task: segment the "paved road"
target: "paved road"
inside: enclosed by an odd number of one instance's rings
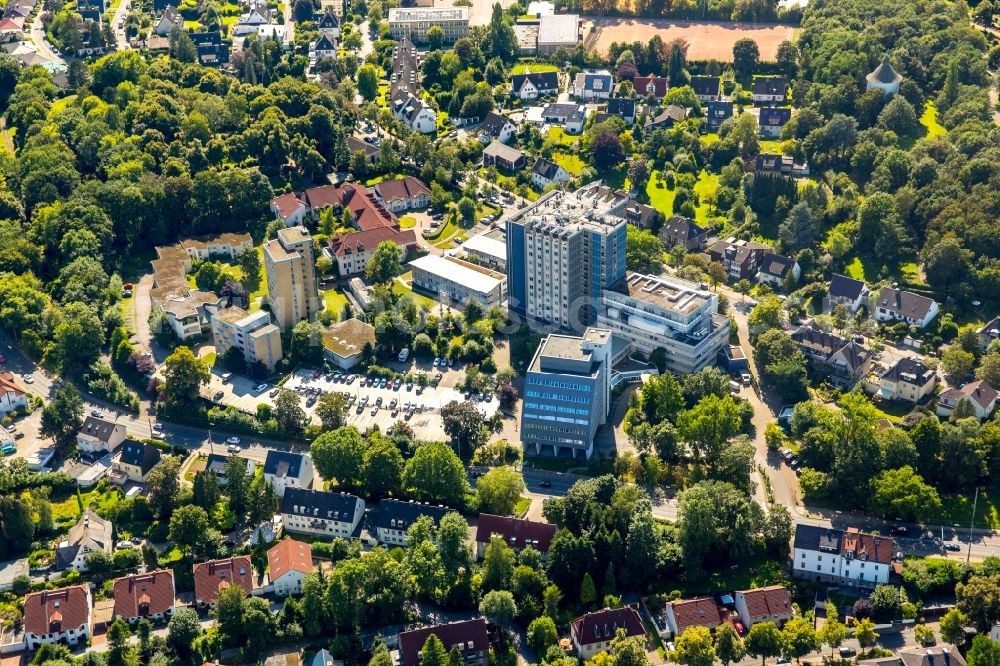
[[[43,11],[38,11],[31,25],[30,33],[31,39],[40,56],[48,60],[66,64],[63,58],[56,53],[46,38],[42,20]]]
[[[112,26],[116,41],[116,46],[118,50],[123,51],[131,48],[126,35],[125,28],[125,20],[128,15],[130,7],[130,0],[121,0],[119,5],[112,20]]]

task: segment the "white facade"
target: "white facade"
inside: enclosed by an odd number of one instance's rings
[[[533,170],[532,173],[532,181],[538,190],[543,190],[549,185],[553,183],[566,183],[571,180],[571,176],[563,167],[559,166],[550,177]]]
[[[364,516],[365,502],[359,498],[353,498],[353,508],[345,513],[340,511],[331,511],[313,502],[315,498],[306,496],[334,494],[323,491],[310,491],[306,493],[298,493],[282,502],[281,510],[284,529],[289,532],[316,537],[329,538],[340,537],[349,538],[354,533]],[[299,500],[307,503],[298,504]]]
[[[298,456],[301,460],[298,466],[298,474],[293,473],[287,465],[279,462],[272,472],[266,466],[264,475],[266,480],[270,483],[278,496],[283,497],[287,488],[295,488],[306,489],[311,488],[314,476],[313,465],[311,459],[308,455]]]
[[[27,394],[11,387],[0,393],[0,417],[16,409],[27,407]]]
[[[306,574],[298,570],[293,569],[287,571],[276,580],[272,581],[275,595],[280,596],[297,595],[301,593],[302,589],[302,584]]]

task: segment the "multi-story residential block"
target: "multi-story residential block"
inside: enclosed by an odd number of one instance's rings
[[[871,353],[860,345],[854,342],[809,326],[802,326],[790,335],[816,370],[826,373],[847,384],[853,384],[866,375],[871,369]]]
[[[489,662],[489,640],[486,621],[483,617],[470,620],[455,622],[402,632],[398,635],[399,653],[398,666],[418,666],[421,661],[421,652],[429,636],[433,633],[442,643],[446,651],[458,650],[461,655],[463,666],[486,666]]]
[[[93,603],[89,585],[74,585],[68,587],[31,593],[25,596],[23,614],[24,642],[26,649],[33,650],[44,644],[66,643],[73,646],[86,641],[92,636]]]
[[[846,306],[852,314],[857,312],[861,306],[866,304],[871,291],[864,282],[838,274],[833,274],[828,291],[828,298],[831,310],[834,306],[842,304]]]
[[[282,498],[280,508],[284,527],[287,532],[329,538],[339,537],[350,538],[355,532],[364,514],[365,504],[364,500],[349,494],[297,488],[287,488]]]
[[[727,273],[732,280],[747,279],[754,278],[759,271],[760,265],[766,253],[770,253],[770,247],[760,243],[731,237],[718,240],[707,248],[707,252],[711,260],[721,263],[726,269]]]
[[[892,538],[860,533],[857,528],[849,528],[845,531],[797,523],[793,545],[793,574],[797,577],[822,582],[828,582],[871,589],[877,585],[888,582],[895,549]]]
[[[930,298],[913,293],[889,287],[883,287],[880,292],[875,302],[875,317],[877,321],[900,321],[923,328],[927,326],[936,316],[939,310],[938,303]]]
[[[113,549],[113,528],[110,521],[100,517],[97,513],[88,508],[70,530],[65,540],[59,543],[55,550],[55,559],[56,570],[61,571],[71,568],[81,572],[87,570],[86,557],[90,553],[100,551],[110,555]]]
[[[79,451],[90,455],[101,455],[105,453],[113,453],[126,440],[126,428],[124,423],[119,423],[92,415],[88,415],[77,434],[77,443]]]
[[[536,455],[540,455],[544,447],[550,447],[554,456],[566,450],[574,457],[581,452],[589,459],[593,450],[593,438],[599,426],[605,422],[610,402],[610,380],[612,360],[612,332],[606,329],[587,328],[581,337],[552,334],[543,339],[527,369],[525,384],[525,396],[521,416],[521,437],[525,451],[532,447]]]
[[[639,614],[631,605],[621,608],[613,609],[607,608],[581,616],[572,621],[570,626],[572,642],[579,658],[588,660],[602,651],[606,651],[617,637],[619,628],[624,630],[625,637],[646,636],[645,627]]]
[[[968,401],[976,417],[981,421],[988,418],[997,407],[998,393],[989,383],[982,380],[978,380],[964,384],[961,388],[951,388],[941,393],[938,397],[937,414],[943,417],[950,417],[954,410],[962,400]]]
[[[460,306],[472,299],[476,300],[486,309],[500,305],[505,301],[507,277],[497,271],[452,257],[429,254],[411,261],[407,266],[412,272],[413,285],[435,297],[439,301],[448,305]]]
[[[475,537],[477,559],[481,559],[484,555],[487,547],[493,537],[500,537],[508,546],[517,551],[530,547],[544,555],[548,550],[552,540],[557,531],[557,526],[549,523],[505,516],[500,516],[489,514],[480,514]]]
[[[754,104],[767,103],[782,103],[786,100],[787,82],[786,77],[778,76],[754,76],[752,84],[752,95]]]
[[[937,381],[937,374],[921,362],[910,357],[902,357],[876,380],[870,383],[871,388],[875,390],[875,396],[880,399],[891,401],[904,401],[916,404],[933,394]]]
[[[193,568],[195,595],[195,601],[202,606],[209,606],[215,604],[222,589],[230,585],[239,585],[247,595],[252,593],[255,587],[254,576],[250,557],[245,555],[236,557],[208,561],[195,564]]]
[[[626,277],[626,219],[623,215],[631,200],[596,182],[574,192],[550,191],[531,204],[507,218],[508,291],[511,309],[532,325],[551,325],[565,330],[581,331],[596,321],[602,291]]]
[[[114,609],[113,618],[121,618],[132,624],[144,618],[156,621],[166,621],[171,615],[175,607],[175,589],[173,569],[161,569],[145,573],[129,575],[115,580],[113,586]]]
[[[271,371],[282,357],[281,332],[271,321],[271,314],[265,310],[249,312],[238,307],[229,307],[213,315],[212,320],[213,338],[217,354],[221,356],[233,348],[240,351],[246,363],[250,365],[259,364]]]
[[[264,244],[264,265],[268,290],[268,299],[277,324],[281,329],[287,329],[304,320],[312,320],[319,313],[320,305],[315,276],[315,261],[312,238],[305,226],[298,226],[279,229],[278,238]]]
[[[267,553],[269,578],[274,589],[274,593],[279,596],[285,596],[301,593],[304,577],[313,571],[313,563],[310,544],[290,539],[285,539],[272,546]]]
[[[389,499],[384,499],[379,502],[377,515],[374,522],[376,537],[380,543],[400,546],[405,544],[407,532],[416,520],[423,516],[429,516],[437,525],[445,515],[451,511],[448,507],[432,505],[418,502]]]
[[[747,630],[755,624],[761,622],[772,622],[780,627],[785,622],[792,618],[793,612],[791,596],[787,588],[779,585],[775,585],[735,592],[735,608],[743,625]]]
[[[349,370],[357,365],[363,358],[365,344],[369,343],[374,351],[376,347],[375,327],[354,317],[337,323],[322,335],[322,342],[324,349],[324,358],[343,370]]]
[[[9,372],[0,372],[0,416],[3,416],[18,408],[26,408],[28,391],[15,377],[13,373]]]
[[[266,455],[263,472],[266,480],[270,482],[276,493],[279,497],[283,497],[287,488],[307,489],[312,487],[314,477],[313,464],[309,455],[270,449]]]
[[[389,10],[388,19],[390,36],[398,40],[404,37],[418,43],[426,42],[429,29],[435,26],[442,28],[444,42],[451,43],[469,34],[469,7],[425,7],[393,8]]]
[[[649,276],[629,272],[625,281],[603,292],[597,326],[612,331],[616,338],[626,341],[631,351],[648,357],[655,349],[665,348],[667,369],[678,375],[696,372],[715,363],[719,352],[728,342],[730,325],[728,318],[718,313],[718,299],[717,295],[692,283],[677,278]]]
[[[141,484],[146,483],[149,473],[156,464],[160,462],[161,456],[159,449],[149,444],[135,440],[126,440],[112,460],[111,479],[119,483],[131,482]]]

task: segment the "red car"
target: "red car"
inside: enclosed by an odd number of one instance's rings
[[[391,379],[387,381],[386,388],[388,389],[392,389],[393,385],[393,379],[392,381]]]

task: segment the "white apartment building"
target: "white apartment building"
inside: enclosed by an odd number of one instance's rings
[[[314,475],[313,466],[310,456],[301,454],[270,449],[267,453],[264,465],[264,477],[270,483],[279,497],[283,497],[287,489],[307,489],[312,486]]]
[[[405,545],[406,536],[409,529],[417,519],[423,516],[429,516],[437,525],[444,516],[450,511],[447,507],[427,504],[413,501],[405,501],[390,499],[384,499],[379,503],[377,515],[375,519],[375,531],[379,543],[400,546]]]
[[[476,300],[486,309],[501,305],[505,299],[506,289],[506,278],[503,274],[485,267],[451,257],[429,254],[411,261],[407,266],[412,272],[413,285],[434,296],[439,301],[448,305],[460,306],[472,299]]]
[[[301,593],[303,581],[306,575],[313,571],[313,564],[310,544],[290,539],[285,539],[278,542],[267,551],[269,578],[277,596],[284,596]]]
[[[447,7],[428,7],[390,8],[388,15],[388,20],[390,36],[397,40],[407,37],[414,42],[426,42],[428,32],[431,27],[438,26],[442,29],[444,42],[451,43],[469,34],[469,7]]]
[[[348,538],[352,536],[363,518],[365,507],[364,500],[349,494],[297,488],[286,488],[280,507],[284,529],[289,532],[317,537],[333,538],[338,537]]]
[[[94,455],[106,453],[113,453],[126,439],[126,427],[124,423],[119,423],[92,415],[88,415],[77,434],[77,444],[80,452]]]
[[[892,538],[860,533],[855,527],[845,531],[802,524],[797,524],[793,548],[793,574],[797,577],[811,580],[872,589],[877,585],[888,582],[895,548]]]
[[[264,310],[251,313],[237,307],[230,307],[212,316],[212,331],[217,354],[222,355],[234,347],[242,352],[244,360],[249,364],[259,363],[272,371],[276,363],[282,358],[281,333],[277,326],[271,323],[270,313]]]
[[[728,342],[730,326],[728,318],[718,314],[718,295],[685,280],[629,273],[624,284],[604,290],[596,326],[610,330],[617,336],[627,340],[632,351],[647,357],[657,348],[666,349],[667,369],[677,375],[696,372],[715,363],[718,353]]]

